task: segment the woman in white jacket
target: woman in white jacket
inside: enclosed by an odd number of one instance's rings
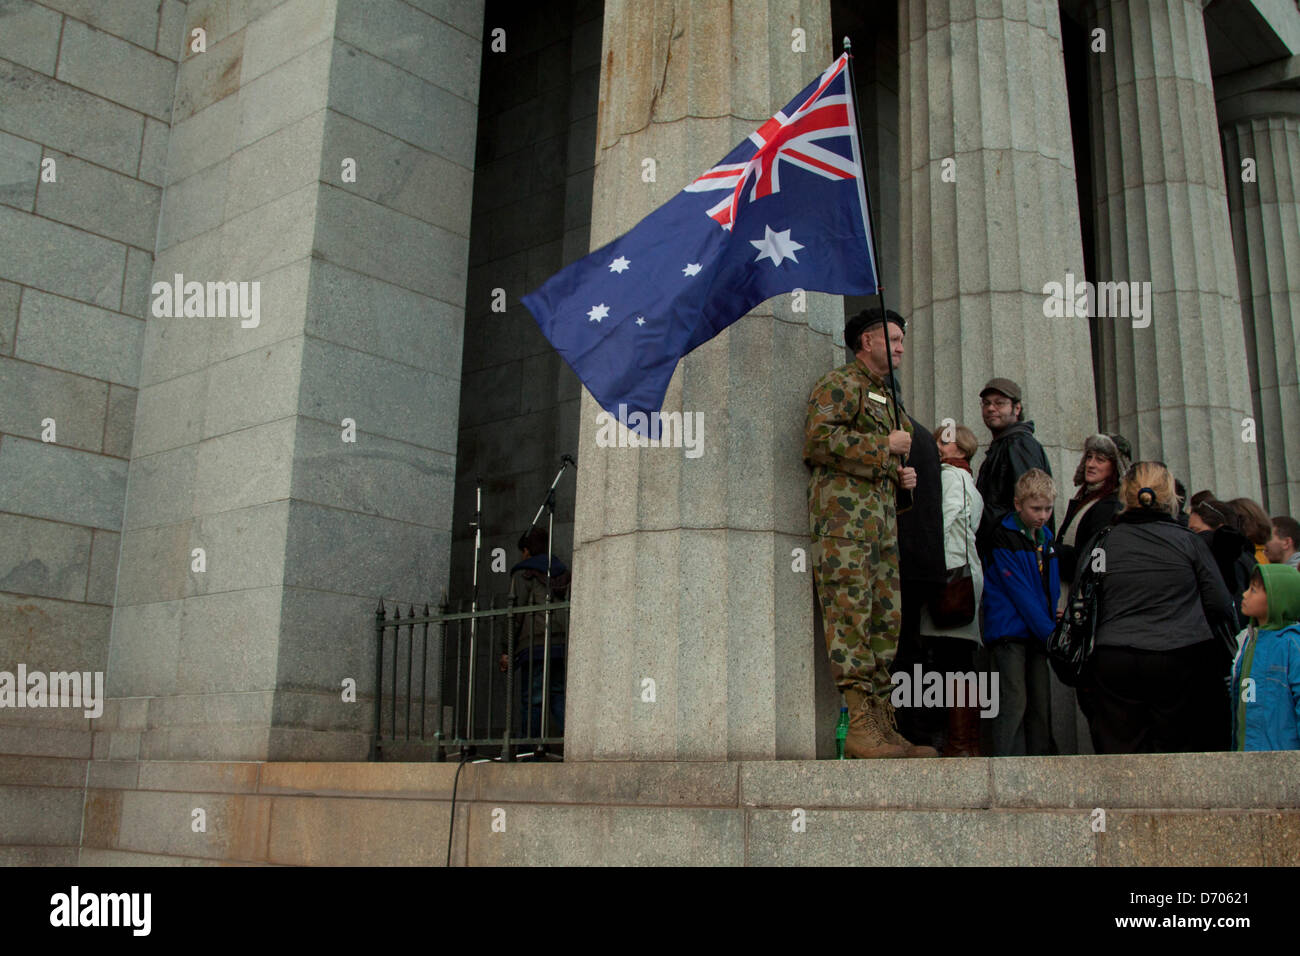
[[[934,624],[928,607],[922,609],[920,632],[934,649],[936,665],[945,673],[974,673],[975,653],[981,641],[978,609],[983,587],[983,572],[974,543],[983,508],[983,502],[973,480],[970,463],[978,449],[978,443],[971,429],[958,425],[952,429],[941,427],[933,433],[941,455],[941,486],[946,568],[950,571],[969,565],[973,584],[976,612],[970,623],[941,629]],[[950,707],[945,756],[980,756],[980,709],[977,701],[968,701],[965,707]]]

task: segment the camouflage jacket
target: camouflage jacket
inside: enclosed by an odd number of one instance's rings
[[[859,540],[878,540],[895,534],[895,494],[899,479],[900,457],[888,453],[888,436],[894,425],[894,400],[883,378],[873,373],[858,359],[827,374],[813,387],[808,404],[803,458],[812,470],[809,486],[810,534]],[[909,418],[902,416],[901,427],[909,433],[913,431]]]

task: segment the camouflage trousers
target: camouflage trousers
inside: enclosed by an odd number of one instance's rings
[[[902,608],[897,539],[867,542],[835,537],[813,537],[812,562],[833,678],[841,691],[855,689],[886,700],[892,691],[889,670],[896,654],[901,626]]]

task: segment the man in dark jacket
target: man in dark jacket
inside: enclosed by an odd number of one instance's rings
[[[902,596],[902,620],[897,654],[890,673],[911,673],[914,664],[921,663],[925,672],[939,669],[920,633],[921,609],[946,580],[940,458],[937,445],[931,436],[932,431],[903,410],[903,414],[911,421],[914,438],[907,463],[916,471],[917,483],[912,492],[912,506],[897,513],[900,579]],[[947,726],[947,711],[943,708],[902,708],[897,713],[899,729],[906,738],[934,745]]]
[[[986,566],[989,559],[989,538],[1013,509],[1015,486],[1021,475],[1035,467],[1051,475],[1051,470],[1042,446],[1034,436],[1034,423],[1023,421],[1023,408],[1020,385],[1006,378],[992,378],[980,393],[982,417],[993,436],[976,480],[976,486],[983,499],[984,507],[976,540],[978,553]],[[1055,516],[1046,525],[1055,536]]]

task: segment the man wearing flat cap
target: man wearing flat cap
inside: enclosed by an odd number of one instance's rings
[[[979,470],[976,486],[983,499],[984,508],[977,534],[977,550],[984,563],[988,563],[989,538],[1014,506],[1015,486],[1021,475],[1033,468],[1052,474],[1044,449],[1034,436],[1034,422],[1024,420],[1021,389],[1017,383],[1005,378],[992,378],[980,392],[982,417],[993,438]],[[1054,514],[1047,523],[1054,535],[1056,531]]]
[[[902,360],[905,322],[897,313],[876,308],[857,313],[845,323],[845,343],[854,360],[822,377],[813,388],[808,403],[803,458],[811,470],[809,497],[812,561],[833,677],[850,709],[850,725],[845,756],[863,758],[937,755],[934,748],[915,746],[898,733],[890,697],[892,689],[888,668],[896,653],[902,613],[895,497],[899,488],[915,488],[916,472],[903,464],[911,447],[912,427],[906,416],[899,417],[889,379],[890,355],[895,366]]]

